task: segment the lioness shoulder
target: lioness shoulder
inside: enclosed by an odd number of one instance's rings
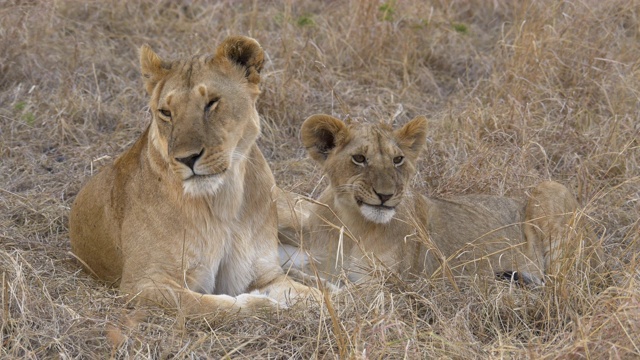
[[[260,45],[253,39],[236,36],[227,38],[217,49],[213,56],[201,56],[172,61],[164,61],[146,45],[140,49],[140,61],[145,87],[150,97],[151,123],[133,146],[89,181],[76,198],[70,214],[70,238],[73,252],[94,275],[120,287],[123,291],[146,301],[181,309],[188,315],[209,313],[221,310],[252,312],[258,308],[276,306],[297,295],[316,295],[316,291],[288,279],[279,266],[277,250],[276,209],[271,199],[274,178],[256,142],[260,129],[260,120],[255,106],[259,93],[259,84],[264,55]]]
[[[526,282],[542,283],[544,274],[550,272],[568,246],[579,246],[566,242],[581,238],[569,233],[577,230],[574,225],[577,202],[567,188],[556,182],[544,182],[535,187],[526,202],[504,197],[480,195],[443,199],[429,198],[415,192],[410,185],[416,171],[416,163],[425,145],[427,123],[425,117],[417,117],[395,131],[387,124],[355,123],[347,124],[329,115],[313,115],[304,122],[301,129],[301,139],[311,158],[318,162],[329,181],[329,185],[315,202],[293,201],[295,194],[283,194],[279,200],[279,219],[281,246],[281,262],[288,266],[293,265],[308,273],[336,280],[343,272],[354,282],[368,277],[371,271],[381,266],[406,276],[416,276],[425,272],[433,276],[453,274],[483,274],[487,276],[508,276],[521,279]],[[303,231],[290,231],[301,223]]]

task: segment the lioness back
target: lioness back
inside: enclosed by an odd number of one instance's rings
[[[444,199],[429,198],[415,192],[411,186],[416,164],[426,140],[426,120],[419,116],[396,131],[386,124],[346,123],[327,115],[313,115],[304,122],[301,129],[302,142],[311,157],[321,165],[330,183],[316,202],[279,212],[280,239],[284,244],[301,246],[310,255],[303,261],[296,259],[296,265],[309,274],[315,274],[316,269],[324,277],[335,280],[344,272],[352,281],[368,278],[372,269],[382,266],[405,276],[417,276],[423,273],[439,276],[454,274],[479,274],[489,277],[509,275],[531,283],[540,283],[567,246],[570,239],[579,239],[572,232],[577,228],[573,222],[577,203],[565,186],[554,182],[544,182],[534,188],[529,199],[522,201],[496,196],[475,195]],[[292,240],[296,232],[289,229],[296,224],[295,218],[302,219],[302,239]],[[281,252],[281,263],[291,265],[291,249]],[[278,208],[285,208],[295,196],[281,197]],[[293,251],[294,256],[304,253]]]
[[[291,281],[284,276],[277,259],[276,209],[270,198],[274,180],[266,161],[255,143],[260,131],[260,120],[255,108],[264,54],[255,40],[243,37],[230,37],[219,46],[214,56],[202,56],[173,61],[164,61],[147,46],[143,46],[140,53],[142,73],[150,99],[151,123],[134,145],[89,181],[76,197],[70,216],[70,238],[73,251],[89,270],[99,278],[120,286],[123,291],[144,300],[170,307],[179,307],[187,314],[201,314],[224,310],[252,311],[260,307],[271,307],[285,302],[290,294],[317,294],[308,288]],[[270,296],[245,294],[253,290]]]
[[[148,128],[130,150],[118,158],[112,163],[104,166],[99,173],[88,181],[78,194],[71,209],[70,220],[70,235],[72,250],[89,268],[94,275],[112,285],[118,286],[122,275],[123,257],[120,233],[127,203],[137,201],[133,193],[128,196],[126,182],[131,179],[140,178],[139,169],[136,165],[136,157],[140,156],[141,150],[141,145],[148,141]]]

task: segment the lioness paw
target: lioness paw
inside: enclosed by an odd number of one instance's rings
[[[286,308],[285,306],[274,299],[264,295],[251,293],[247,294],[243,294],[239,295],[235,298],[236,302],[235,306],[239,307],[242,313],[253,313],[257,311],[264,310],[274,310]]]

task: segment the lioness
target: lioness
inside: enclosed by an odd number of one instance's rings
[[[138,298],[168,307],[179,308],[187,315],[205,314],[220,310],[250,313],[260,308],[277,306],[296,296],[317,295],[317,291],[295,282],[284,275],[278,261],[277,215],[271,192],[275,185],[271,171],[256,143],[260,130],[260,121],[255,105],[259,92],[260,72],[263,65],[263,50],[254,39],[239,36],[226,38],[213,56],[191,57],[177,61],[164,61],[146,45],[140,49],[141,70],[146,90],[150,96],[151,123],[133,146],[89,181],[77,196],[70,215],[70,238],[73,252],[97,277],[118,285],[121,290]]]
[[[343,270],[351,281],[358,281],[367,277],[372,268],[382,265],[402,275],[414,276],[424,272],[431,275],[474,274],[514,278],[529,283],[539,284],[543,282],[543,275],[557,265],[562,252],[570,245],[572,250],[578,251],[578,244],[565,243],[578,236],[566,236],[575,229],[574,219],[577,203],[566,187],[556,182],[543,182],[532,190],[530,198],[525,202],[497,196],[464,196],[451,199],[437,199],[424,197],[411,189],[410,182],[416,171],[415,164],[426,142],[426,118],[417,117],[396,131],[386,124],[346,123],[329,115],[313,115],[304,122],[301,129],[302,142],[311,157],[321,165],[330,183],[315,203],[304,202],[291,193],[282,193],[278,200],[282,263],[309,275],[317,274],[334,282]],[[296,233],[299,222],[303,231]]]

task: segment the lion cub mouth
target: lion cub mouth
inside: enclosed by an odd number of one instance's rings
[[[381,204],[377,205],[373,205],[366,203],[360,199],[356,199],[357,204],[363,217],[368,220],[375,223],[381,224],[385,224],[391,221],[391,220],[395,214],[395,207],[383,205]]]

